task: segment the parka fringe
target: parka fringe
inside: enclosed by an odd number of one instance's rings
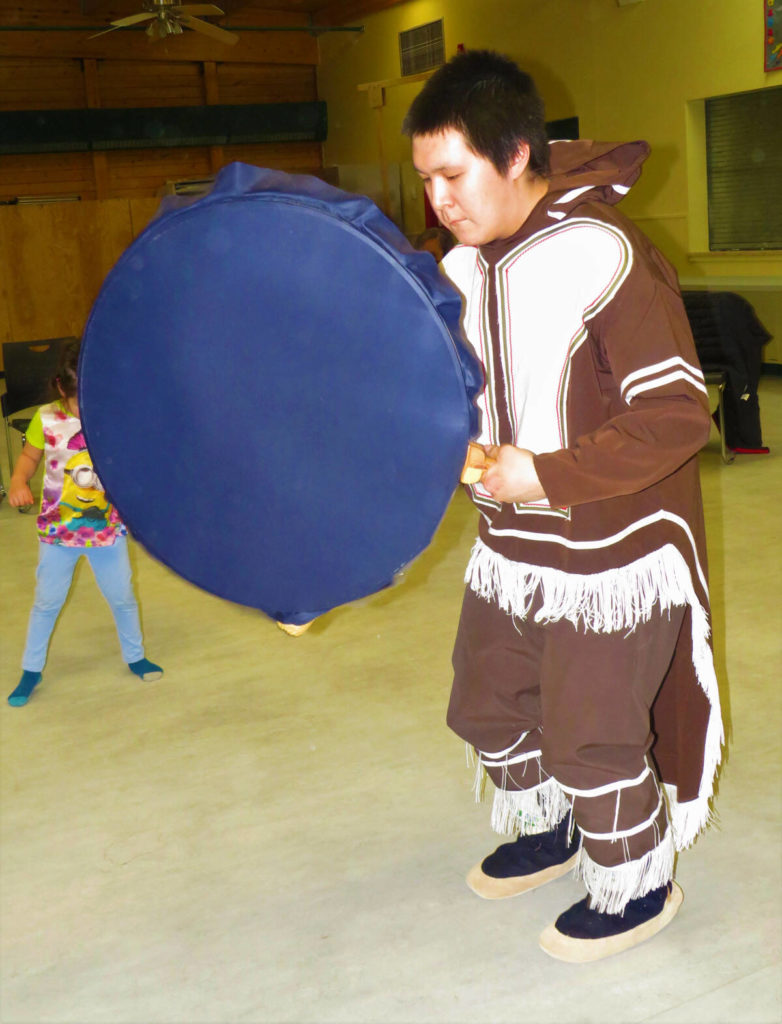
[[[677,851],[685,850],[692,845],[702,831],[716,821],[717,817],[707,798],[700,797],[696,800],[679,804],[677,797],[677,790],[675,786],[664,784],[664,788],[669,810],[669,817],[674,834]]]

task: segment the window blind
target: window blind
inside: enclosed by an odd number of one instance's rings
[[[708,189],[709,248],[716,251],[737,250],[782,249],[782,86],[708,99],[705,104]]]

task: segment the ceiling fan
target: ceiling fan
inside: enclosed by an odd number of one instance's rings
[[[224,15],[224,10],[213,4],[184,4],[179,0],[143,0],[143,12],[110,22],[111,27],[90,37],[94,38],[116,30],[149,21],[146,33],[151,40],[162,39],[183,33],[185,27],[209,36],[222,43],[232,45],[238,42],[238,36],[204,20],[200,16]]]

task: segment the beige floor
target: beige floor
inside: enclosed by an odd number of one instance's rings
[[[538,932],[582,893],[570,877],[517,900],[494,904],[478,900],[463,885],[464,870],[495,846],[486,807],[473,804],[463,746],[444,726],[451,642],[460,601],[461,575],[475,529],[473,510],[457,495],[433,544],[398,588],[328,615],[300,640],[287,637],[261,615],[205,595],[133,549],[149,655],[167,668],[160,683],[139,684],[121,663],[111,620],[87,568],[82,567],[55,635],[43,683],[27,708],[0,707],[2,737],[1,1024],[76,1022],[80,1024],[239,1024],[243,1022],[378,1022],[467,1024],[609,1022],[688,1024],[779,1022],[781,902],[780,685],[782,378],[765,379],[761,391],[765,439],[773,453],[721,465],[716,438],[701,455],[708,518],[717,656],[732,739],[718,803],[721,825],[680,858],[678,872],[686,902],[677,920],[655,940],[613,960],[577,968],[548,959],[536,946]],[[32,591],[36,550],[34,519],[0,505],[3,686],[15,686]]]

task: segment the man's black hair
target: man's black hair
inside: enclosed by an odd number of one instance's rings
[[[435,72],[412,103],[403,123],[402,132],[410,137],[437,134],[452,128],[462,133],[468,146],[477,154],[489,160],[501,175],[507,172],[521,144],[526,142],[530,148],[529,167],[533,174],[543,176],[549,172],[549,148],[545,125],[544,105],[531,77],[508,58],[492,51],[476,50],[458,54]]]

